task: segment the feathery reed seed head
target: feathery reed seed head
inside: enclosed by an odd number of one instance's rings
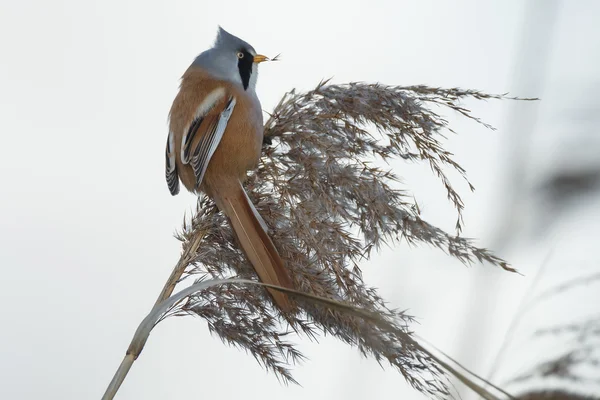
[[[491,129],[458,104],[463,99],[503,99],[505,95],[492,95],[469,90],[357,83],[334,85],[325,81],[306,93],[288,92],[273,111],[265,125],[266,144],[259,167],[248,179],[246,186],[252,200],[270,228],[270,233],[299,291],[344,302],[376,312],[396,327],[397,331],[383,330],[358,317],[295,297],[302,311],[295,315],[282,315],[273,308],[264,287],[253,285],[222,285],[192,296],[175,311],[200,316],[208,322],[209,329],[227,343],[249,351],[259,362],[285,381],[295,382],[288,366],[304,358],[287,338],[292,331],[314,338],[320,333],[331,334],[380,362],[389,361],[415,389],[432,396],[446,396],[448,391],[442,370],[437,363],[406,340],[413,318],[402,311],[390,310],[375,289],[364,283],[359,265],[383,244],[397,242],[402,238],[412,244],[422,243],[432,245],[464,263],[486,262],[514,272],[504,261],[485,249],[474,246],[471,240],[447,233],[421,219],[418,208],[409,192],[395,188],[399,180],[395,173],[376,167],[372,161],[398,158],[427,164],[445,187],[448,198],[457,210],[457,232],[461,230],[463,203],[443,169],[448,167],[459,172],[468,183],[465,171],[443,147],[443,133],[452,132],[444,118],[432,111],[432,106],[444,106]],[[185,274],[201,279],[235,277],[256,280],[255,274],[238,247],[225,218],[207,197],[200,197],[196,214],[186,222],[179,236],[186,250],[200,239]]]

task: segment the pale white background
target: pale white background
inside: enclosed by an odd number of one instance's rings
[[[323,78],[334,77],[334,82],[360,81],[473,88],[490,92],[543,97],[543,103],[467,102],[476,115],[499,128],[495,133],[449,114],[458,136],[450,136],[448,144],[478,190],[473,194],[456,178],[467,205],[465,235],[479,238],[478,244],[496,249],[527,276],[512,275],[486,265],[467,268],[437,251],[400,246],[385,251],[364,266],[366,281],[379,288],[395,307],[409,309],[420,321],[416,331],[481,374],[487,375],[511,317],[537,268],[552,249],[545,286],[599,265],[595,247],[600,208],[599,193],[547,210],[532,187],[555,168],[595,164],[600,147],[597,136],[600,39],[596,21],[600,8],[599,1],[546,2],[554,8],[551,27],[535,25],[545,6],[538,1],[304,1],[300,2],[266,1],[1,1],[0,12],[0,133],[2,138],[0,216],[0,258],[2,314],[0,325],[0,399],[99,399],[122,357],[137,324],[148,311],[179,254],[179,243],[171,236],[195,201],[187,192],[171,198],[163,178],[166,117],[182,73],[197,54],[212,44],[218,24],[250,42],[259,52],[269,55],[283,53],[281,62],[261,65],[258,92],[265,110],[271,110],[283,93],[291,88],[308,89]],[[156,329],[121,390],[118,399],[213,398],[306,399],[419,398],[394,370],[385,370],[330,337],[315,343],[297,339],[309,361],[294,370],[302,386],[284,387],[247,355],[210,336],[202,319],[182,318],[168,320]],[[396,163],[395,167],[409,188],[414,188],[427,220],[451,231],[456,215],[427,167]],[[540,307],[528,321],[532,326],[581,313],[598,313],[598,287],[589,287],[549,308]],[[526,362],[548,352],[530,347],[525,326],[508,351],[495,381],[500,382],[525,370]],[[542,32],[525,51],[522,44],[531,31]],[[503,222],[509,221],[509,240],[498,240],[507,229]],[[524,165],[513,171],[515,153]],[[506,207],[516,191],[522,200]]]

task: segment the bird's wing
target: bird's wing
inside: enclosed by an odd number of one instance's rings
[[[205,79],[184,80],[180,91],[173,104],[170,114],[170,130],[166,148],[166,179],[171,194],[176,195],[179,190],[179,175],[177,169],[183,165],[190,165],[194,173],[194,177],[197,188],[201,184],[207,167],[224,133],[236,102],[235,98],[229,94],[225,87],[207,82]]]
[[[232,96],[228,96],[226,102],[222,102],[223,105],[214,108],[215,114],[195,119],[190,126],[188,134],[192,138],[182,143],[182,162],[191,164],[196,178],[196,187],[200,186],[211,158],[220,142],[227,127],[227,124],[236,104],[236,99]],[[194,136],[199,136],[198,141],[193,141]]]
[[[175,136],[173,132],[169,132],[166,145],[166,149],[165,153],[166,157],[165,172],[167,184],[171,194],[176,196],[179,192],[179,177],[178,175],[175,157]]]

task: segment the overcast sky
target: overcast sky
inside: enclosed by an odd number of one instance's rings
[[[2,137],[0,216],[0,259],[3,313],[0,332],[0,399],[100,399],[141,319],[147,314],[179,254],[179,243],[171,236],[195,202],[188,192],[171,198],[163,177],[167,114],[182,74],[194,57],[213,43],[218,24],[252,44],[261,53],[272,56],[282,52],[282,62],[261,65],[257,91],[265,110],[271,110],[286,90],[311,88],[323,78],[334,77],[334,82],[360,81],[472,88],[490,92],[550,98],[544,106],[520,103],[521,113],[536,115],[536,137],[569,138],[572,131],[556,124],[556,111],[574,110],[598,80],[600,45],[596,26],[600,3],[590,0],[561,6],[553,34],[553,49],[540,93],[532,92],[518,80],[525,67],[518,57],[526,20],[526,1],[311,1],[84,1],[0,0],[0,130]],[[383,371],[375,361],[361,358],[357,351],[327,337],[318,343],[298,341],[308,360],[294,370],[302,386],[284,387],[250,357],[210,336],[203,320],[191,318],[169,319],[157,327],[119,393],[118,399],[208,398],[307,399],[419,398],[393,369]],[[365,278],[396,306],[419,317],[418,332],[440,348],[486,375],[507,324],[530,279],[483,266],[468,268],[431,249],[410,249],[405,244],[385,250],[364,266]],[[466,236],[481,238],[478,244],[491,247],[499,204],[510,189],[499,187],[515,135],[508,131],[516,104],[472,101],[465,105],[499,130],[493,132],[449,114],[458,136],[449,137],[448,145],[478,190],[473,194],[457,179],[466,203]],[[427,220],[451,231],[456,215],[427,167],[396,163],[397,171],[415,191]],[[539,266],[556,238],[537,241],[525,236],[523,245],[504,248],[517,268],[528,272]],[[487,302],[486,339],[471,337],[467,352],[463,338],[479,316],[471,313],[473,283],[497,282]],[[552,138],[540,154],[558,154],[566,142]],[[584,220],[595,227],[599,208],[592,202]]]

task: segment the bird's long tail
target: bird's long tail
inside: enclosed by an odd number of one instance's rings
[[[290,277],[278,252],[268,234],[264,222],[247,195],[239,180],[237,185],[219,185],[218,190],[212,190],[212,196],[220,210],[224,212],[228,218],[235,234],[243,250],[262,282],[292,289],[293,287]],[[267,289],[278,306],[285,312],[291,312],[293,308],[287,295],[279,291]]]

